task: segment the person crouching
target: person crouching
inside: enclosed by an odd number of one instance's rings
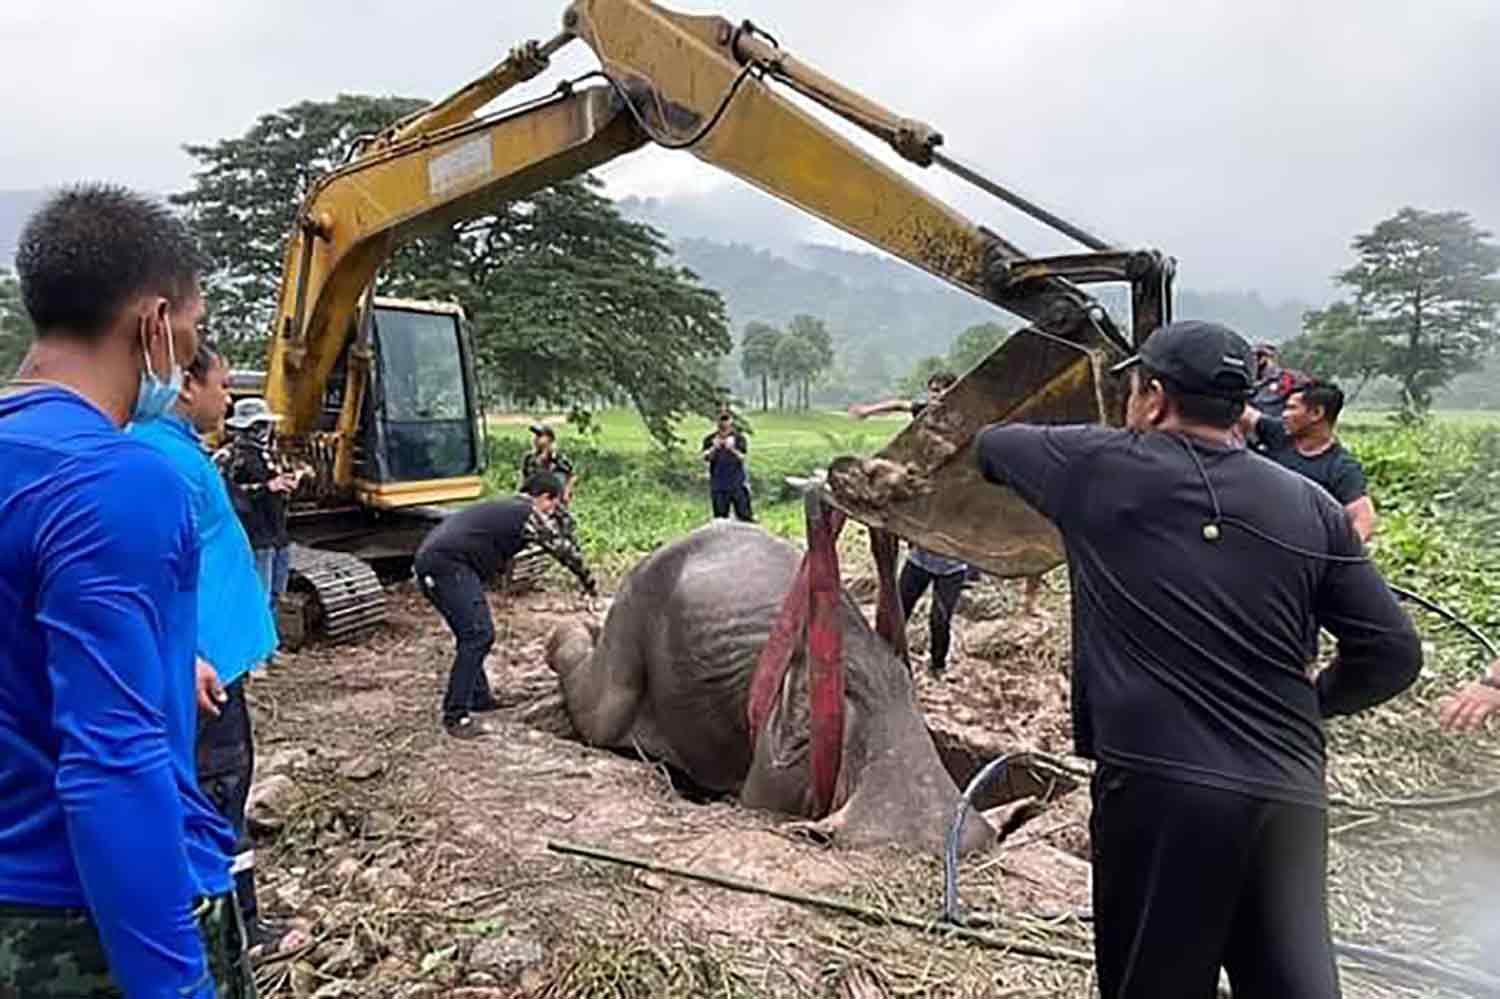
[[[494,710],[498,705],[490,688],[483,664],[496,638],[483,584],[503,570],[524,547],[534,544],[557,560],[577,577],[586,595],[593,598],[598,590],[577,546],[558,531],[553,516],[565,488],[558,476],[547,471],[529,477],[518,496],[473,504],[447,517],[425,537],[415,556],[414,568],[418,585],[455,635],[456,652],[441,710],[444,730],[456,738],[473,738],[485,732],[471,717],[472,713]]]

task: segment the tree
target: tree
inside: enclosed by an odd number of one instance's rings
[[[13,375],[28,351],[34,335],[32,324],[23,304],[18,280],[14,274],[0,269],[0,381]]]
[[[919,395],[925,392],[927,382],[932,375],[948,369],[948,361],[946,357],[940,356],[928,356],[921,359],[910,374],[898,382],[898,389],[903,393],[914,396]]]
[[[210,310],[208,324],[223,351],[239,363],[263,363],[265,339],[276,306],[285,242],[304,198],[316,180],[345,161],[347,151],[359,136],[376,133],[396,119],[425,106],[426,102],[412,98],[342,95],[330,102],[304,102],[261,116],[244,135],[207,145],[186,145],[184,150],[201,164],[190,190],[172,195],[170,201],[183,210],[211,264],[205,283],[205,298]]]
[[[745,327],[741,342],[741,369],[747,379],[760,379],[762,411],[768,410],[768,382],[775,372],[775,358],[777,345],[782,335],[780,331],[769,325],[761,322],[751,322]]]
[[[592,177],[577,177],[520,201],[498,202],[464,221],[401,247],[383,267],[379,287],[387,293],[460,302],[472,320],[480,376],[490,397],[567,406],[580,418],[599,399],[629,399],[659,443],[675,444],[674,422],[689,410],[709,415],[722,392],[714,368],[732,345],[720,297],[670,261],[671,250],[656,229],[623,219]],[[302,200],[318,176],[339,165],[358,136],[373,133],[425,103],[405,98],[344,95],[331,102],[305,102],[261,117],[244,136],[186,149],[202,164],[191,190],[174,196],[214,263],[205,287],[212,311],[209,326],[230,356],[239,361],[262,358],[281,276],[283,246]]]
[[[662,235],[647,225],[626,221],[599,191],[600,181],[588,176],[564,182],[522,201],[502,204],[481,224],[471,224],[460,242],[463,279],[450,275],[414,282],[410,293],[436,298],[443,289],[459,299],[473,319],[481,374],[519,401],[570,405],[581,410],[580,400],[623,395],[635,406],[653,437],[667,446],[680,442],[672,427],[689,411],[711,416],[728,389],[715,383],[717,363],[733,345],[718,292],[700,287],[692,273],[663,262],[671,253]]]
[[[797,362],[796,377],[800,384],[800,408],[808,409],[811,382],[833,365],[834,355],[831,335],[822,320],[806,314],[798,314],[789,322],[785,337],[800,341],[805,348],[792,353]]]
[[[1385,355],[1378,337],[1370,336],[1362,326],[1356,309],[1349,302],[1338,302],[1324,310],[1308,312],[1304,318],[1305,332],[1280,346],[1280,357],[1285,366],[1322,377],[1336,379],[1353,386],[1347,397],[1352,402],[1385,367]]]
[[[971,325],[961,333],[948,352],[948,363],[951,371],[960,374],[966,373],[991,354],[1012,332],[1001,323],[991,321]]]
[[[1353,303],[1340,303],[1309,315],[1307,329],[1322,336],[1359,344],[1357,353],[1367,352],[1380,357],[1380,372],[1395,378],[1401,387],[1405,410],[1420,414],[1430,406],[1433,393],[1460,374],[1478,369],[1500,339],[1495,318],[1500,307],[1500,247],[1488,241],[1491,233],[1478,229],[1464,212],[1427,212],[1407,207],[1352,242],[1359,261],[1336,278],[1353,292]]]
[[[802,408],[802,391],[812,373],[816,371],[818,360],[815,346],[803,337],[794,336],[789,333],[781,337],[776,346],[775,357],[776,374],[779,382],[779,408],[785,409],[785,389],[789,384],[794,390],[793,408]]]

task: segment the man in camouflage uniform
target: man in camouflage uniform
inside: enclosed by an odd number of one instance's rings
[[[540,472],[548,472],[557,476],[563,484],[563,491],[553,517],[561,534],[570,539],[576,539],[576,524],[570,510],[576,473],[573,463],[563,452],[557,450],[555,432],[548,424],[538,423],[530,427],[533,436],[533,449],[527,453],[523,459],[519,486],[522,486]]]
[[[523,548],[535,544],[574,573],[589,598],[597,594],[595,583],[575,543],[556,531],[552,517],[564,488],[557,475],[541,471],[526,482],[521,493],[512,498],[476,503],[448,516],[426,536],[415,555],[414,568],[419,587],[455,634],[456,654],[442,706],[442,723],[447,734],[466,740],[484,734],[484,728],[472,719],[471,713],[491,711],[499,706],[491,691],[483,664],[495,640],[493,621],[483,583],[498,576]]]
[[[44,911],[33,907],[13,907],[0,904],[0,999],[124,999],[125,994],[115,983],[95,926],[86,914],[77,910]],[[194,913],[207,961],[208,975],[217,986],[216,999],[256,999],[254,976],[249,966],[239,908],[231,896],[220,896],[201,901]]]

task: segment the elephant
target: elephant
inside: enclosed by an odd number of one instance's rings
[[[942,763],[918,709],[909,668],[871,627],[848,592],[841,592],[838,614],[845,667],[844,723],[839,771],[831,811],[812,815],[807,654],[797,650],[759,738],[752,742],[747,710],[752,674],[799,567],[801,550],[751,524],[717,520],[659,548],[632,568],[617,592],[602,624],[572,621],[555,628],[547,642],[547,662],[559,678],[567,713],[580,736],[591,745],[638,750],[679,769],[702,789],[737,795],[741,806],[799,817],[804,827],[838,845],[859,847],[890,844],[940,854],[960,798],[958,788]],[[966,810],[959,848],[966,853],[987,848],[995,842],[995,830],[972,808]]]

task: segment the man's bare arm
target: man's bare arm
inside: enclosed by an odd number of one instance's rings
[[[863,419],[876,415],[895,412],[910,412],[912,408],[912,403],[908,400],[892,399],[870,404],[851,404],[848,410],[849,415],[857,419]]]

